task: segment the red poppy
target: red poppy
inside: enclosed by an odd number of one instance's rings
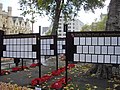
[[[10,71],[6,70],[1,70],[1,75],[10,74]]]
[[[31,67],[35,67],[39,65],[38,63],[34,63],[29,66]]]
[[[64,86],[61,84],[66,84],[65,80],[67,79],[64,77],[60,79],[55,82],[56,83],[51,84],[50,88],[51,87],[53,89],[60,89]],[[66,80],[70,81],[72,79],[70,77]]]
[[[54,82],[56,83],[51,84],[50,88],[53,89],[61,89],[63,87],[61,82]]]
[[[61,84],[66,84],[66,80],[65,82],[66,78],[64,77],[60,79],[57,81],[63,83]],[[69,77],[67,80],[68,81],[70,81],[72,78]]]
[[[57,70],[52,71],[52,75],[55,76],[57,76],[61,74],[61,70],[59,69]]]
[[[13,69],[12,67],[12,72],[15,72],[20,70],[20,68],[18,67],[14,67]]]
[[[28,69],[28,67],[27,66],[23,66],[23,69]],[[22,66],[18,67],[22,70]]]
[[[52,78],[52,75],[45,75],[40,78],[36,78],[31,81],[31,85],[34,86],[38,84],[40,84]]]
[[[63,72],[65,71],[65,67],[60,68],[57,70],[61,70],[59,71]]]
[[[68,64],[68,69],[70,69],[76,66],[74,65],[76,64]]]
[[[40,83],[38,82],[42,79],[38,78],[36,78],[31,81],[31,85],[34,86],[38,84]]]

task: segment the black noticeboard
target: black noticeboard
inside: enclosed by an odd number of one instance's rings
[[[67,52],[68,52],[70,57],[69,58],[68,60],[71,61],[75,62],[92,63],[96,63],[113,64],[120,64],[120,31],[96,31],[92,32],[93,31],[89,32],[68,32],[67,37],[68,42],[66,42],[70,44],[67,44],[67,48],[69,48]]]
[[[5,48],[4,47],[3,53],[3,57],[6,58],[14,58],[29,59],[36,59],[37,57],[37,35],[39,34],[16,34],[14,35],[4,35],[3,38],[3,44]]]

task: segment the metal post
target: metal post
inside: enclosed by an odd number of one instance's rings
[[[0,50],[0,77],[1,75],[1,58],[3,55],[3,39],[4,31],[1,30],[0,33],[0,45],[2,48]]]
[[[41,36],[41,26],[39,26],[39,36],[36,38],[38,39],[37,42],[38,46],[37,44],[38,48],[38,55],[39,67],[39,78],[41,78],[41,49],[40,48],[41,44],[40,40]]]
[[[0,77],[1,75],[1,56],[0,58]]]
[[[58,34],[56,29],[56,34],[55,38],[56,36],[55,40],[56,52],[56,70],[58,70],[58,55],[57,51],[58,53],[57,44],[57,40]]]
[[[23,69],[23,59],[21,59],[22,63],[22,71]]]
[[[67,80],[68,76],[67,72],[68,60],[68,56],[67,52],[68,54],[67,49],[68,49],[67,46],[68,42],[67,44],[67,37],[68,25],[66,24],[64,24],[64,32],[66,32],[66,36],[65,41],[66,45],[65,50],[66,61],[65,59],[65,71],[66,69],[65,77],[66,79],[65,80],[67,86]]]

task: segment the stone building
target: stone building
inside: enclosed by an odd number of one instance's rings
[[[28,20],[24,21],[23,17],[12,16],[12,7],[8,7],[8,11],[6,12],[2,10],[3,8],[3,6],[0,2],[0,30],[6,31],[5,32],[5,34],[12,34],[27,33],[32,33],[32,32],[29,21]]]

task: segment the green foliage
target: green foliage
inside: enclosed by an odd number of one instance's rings
[[[86,24],[81,28],[83,29],[79,31],[90,31],[91,29],[91,25]]]
[[[81,28],[83,29],[79,31],[101,31],[105,30],[107,18],[107,15],[105,15],[104,18],[103,18],[99,21],[97,23],[95,19],[95,23],[94,21],[91,25],[86,24]]]
[[[35,13],[39,13],[41,15],[46,15],[50,16],[53,21],[53,29],[51,30],[57,30],[58,28],[58,24],[60,16],[61,11],[65,16],[65,18],[69,16],[69,14],[74,14],[72,15],[77,16],[78,12],[82,9],[86,10],[84,11],[92,10],[90,11],[94,12],[94,9],[98,8],[102,8],[104,5],[105,0],[19,0],[20,6],[21,9],[19,9],[23,11],[23,15],[25,16],[26,14]]]
[[[51,35],[51,31],[50,29],[47,33],[46,31],[46,35]]]

